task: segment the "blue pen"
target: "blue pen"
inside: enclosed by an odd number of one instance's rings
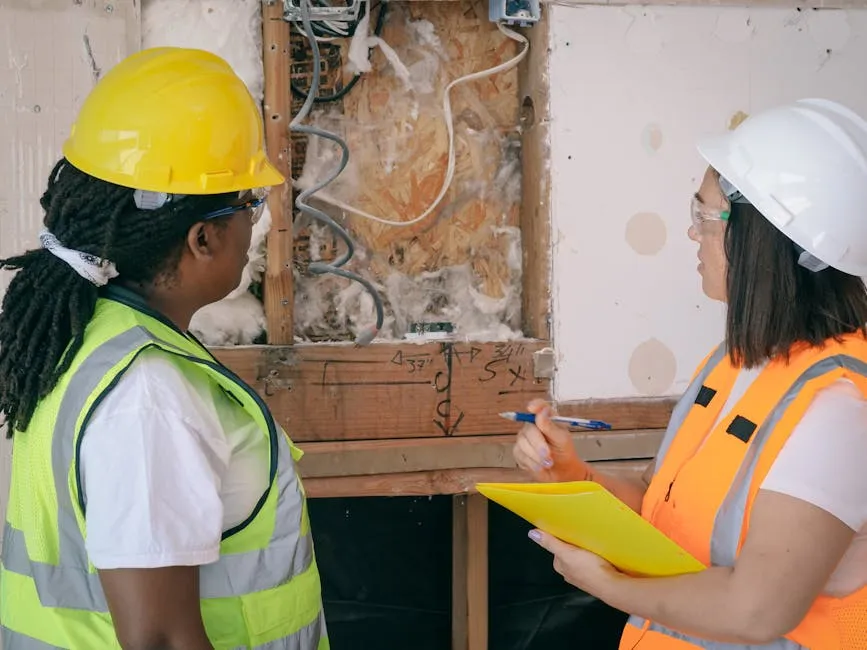
[[[577,427],[595,430],[608,430],[612,428],[610,424],[599,420],[559,416],[552,416],[550,419],[555,422],[562,423],[572,427]],[[499,415],[505,419],[517,422],[535,423],[535,415],[531,413],[519,412],[501,412]]]

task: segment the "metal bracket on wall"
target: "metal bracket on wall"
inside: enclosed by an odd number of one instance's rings
[[[556,362],[555,353],[552,348],[547,347],[533,353],[533,363],[534,377],[537,379],[553,379],[556,368]]]
[[[541,6],[539,0],[489,0],[489,20],[496,22],[500,22],[509,25],[518,25],[522,27],[530,27],[541,19]]]

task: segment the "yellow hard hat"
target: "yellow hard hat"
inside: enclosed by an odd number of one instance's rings
[[[130,56],[111,69],[97,84],[85,100],[63,149],[65,158],[78,169],[99,179],[130,188],[175,194],[214,194],[282,184],[285,178],[267,159],[263,146],[263,123],[257,107],[244,83],[223,59],[204,50],[170,47],[144,49]]]

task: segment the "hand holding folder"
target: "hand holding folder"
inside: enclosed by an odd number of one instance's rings
[[[538,528],[566,542],[597,554],[625,573],[637,576],[660,577],[701,571],[705,566],[598,483],[587,481],[558,483],[481,483],[476,486],[479,492],[491,500],[514,512]]]

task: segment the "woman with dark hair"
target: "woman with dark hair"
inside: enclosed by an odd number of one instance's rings
[[[142,648],[167,650],[266,649],[327,650],[328,644],[304,493],[294,463],[299,454],[255,391],[215,359],[187,330],[195,311],[228,295],[239,283],[262,197],[257,189],[282,184],[285,179],[264,156],[262,118],[246,87],[224,60],[202,50],[158,48],[138,52],[108,71],[85,100],[41,201],[45,216],[40,248],[0,261],[2,267],[16,270],[0,312],[0,407],[13,442],[11,488],[0,559],[0,636],[4,650]]]
[[[620,650],[748,649],[867,650],[867,474],[862,467],[867,454],[867,293],[862,277],[867,273],[867,122],[841,105],[826,100],[803,100],[749,117],[736,131],[701,143],[699,149],[709,166],[691,204],[690,238],[699,244],[699,271],[706,296],[727,303],[725,339],[699,366],[673,414],[657,457],[639,482],[599,473],[578,457],[568,432],[550,421],[550,409],[543,401],[530,404],[537,423],[523,427],[513,448],[517,464],[547,481],[593,480],[598,481],[708,567],[697,573],[665,578],[637,578],[622,574],[601,558],[535,529],[529,535],[554,555],[554,567],[570,583],[631,615],[621,640]]]

